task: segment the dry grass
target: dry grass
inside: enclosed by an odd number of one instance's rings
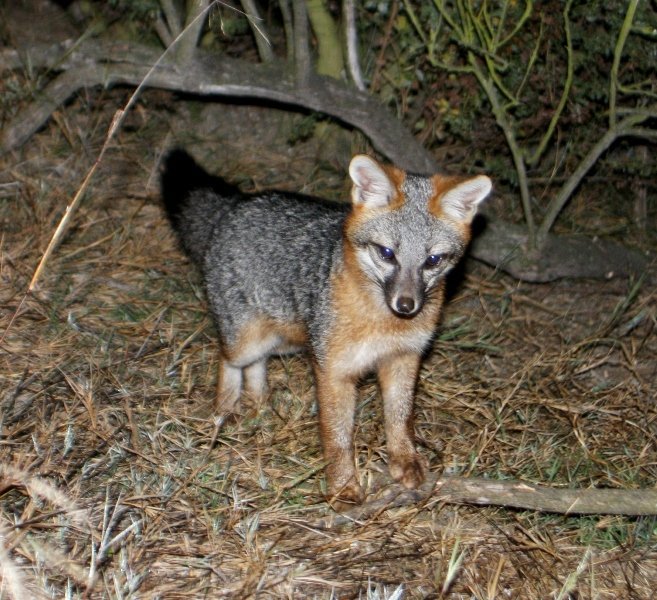
[[[196,274],[179,250],[158,205],[154,174],[159,154],[168,143],[168,123],[182,117],[162,111],[173,105],[170,96],[149,93],[107,157],[74,219],[74,226],[49,263],[37,294],[26,301],[10,330],[4,331],[63,212],[102,143],[112,109],[121,103],[120,93],[94,93],[66,109],[19,154],[0,158],[0,326],[5,335],[0,351],[0,565],[3,571],[0,598],[445,598],[608,599],[653,597],[657,566],[655,518],[569,517],[429,502],[380,514],[370,520],[328,530],[312,526],[330,510],[324,502],[312,378],[302,355],[271,361],[272,398],[263,406],[246,406],[243,417],[215,434],[211,411],[216,347]],[[417,434],[433,469],[497,479],[515,478],[557,486],[654,487],[657,480],[657,355],[655,290],[625,282],[566,282],[542,286],[520,284],[482,267],[470,264],[470,271],[456,285],[433,351],[422,369],[417,401]],[[297,155],[267,153],[245,137],[218,143],[224,155],[231,154],[233,174],[256,187],[274,185],[338,195],[343,175],[328,168],[316,169],[316,157],[302,145]],[[376,385],[367,379],[360,395],[357,441],[361,477],[368,483],[386,457]]]

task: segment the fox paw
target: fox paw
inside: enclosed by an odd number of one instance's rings
[[[329,490],[328,499],[330,505],[339,512],[343,512],[363,503],[365,495],[362,488],[355,478],[351,478],[347,483],[339,487],[331,486]]]
[[[424,481],[427,468],[427,461],[417,452],[413,454],[391,457],[389,464],[390,475],[398,482],[410,489],[419,487]]]

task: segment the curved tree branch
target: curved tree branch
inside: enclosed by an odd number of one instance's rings
[[[411,171],[429,173],[438,171],[438,166],[431,154],[422,147],[402,124],[390,114],[375,98],[328,77],[310,75],[305,84],[298,85],[293,74],[282,64],[255,64],[197,50],[195,61],[179,66],[174,58],[165,58],[145,82],[145,86],[209,96],[225,96],[261,99],[302,107],[327,114],[353,127],[361,129],[381,153],[395,160],[399,166]],[[0,139],[0,144],[4,152],[17,147],[43,126],[54,109],[65,101],[79,88],[93,85],[140,84],[160,55],[158,51],[128,43],[104,43],[94,40],[80,46],[60,65],[66,72],[54,80],[43,92],[44,99],[37,99],[13,121],[7,124]]]

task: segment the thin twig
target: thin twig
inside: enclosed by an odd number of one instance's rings
[[[385,56],[386,51],[390,43],[392,36],[394,25],[396,21],[399,5],[399,0],[393,0],[390,10],[390,14],[385,26],[382,39],[379,45],[380,47],[375,63],[375,69],[371,81],[370,88],[373,93],[379,89],[379,81],[381,78],[381,72],[386,63]]]
[[[262,19],[259,14],[255,0],[241,0],[242,7],[247,17],[254,36],[260,58],[264,63],[272,62],[275,58],[271,44],[262,24]]]
[[[307,83],[311,74],[310,45],[309,40],[309,26],[306,6],[304,0],[293,0],[294,34],[294,54],[296,81],[299,87],[304,87]]]
[[[607,130],[604,134],[582,159],[576,169],[549,203],[545,216],[538,230],[536,239],[539,247],[542,245],[561,211],[588,172],[596,163],[602,154],[619,138],[638,134],[640,129],[635,126],[645,119],[641,116],[631,115]],[[645,133],[657,135],[655,131],[649,130]]]
[[[359,58],[358,47],[357,29],[354,0],[344,0],[343,5],[343,11],[345,22],[345,31],[347,55],[347,62],[349,73],[354,84],[358,89],[364,91],[366,88],[361,71]]]

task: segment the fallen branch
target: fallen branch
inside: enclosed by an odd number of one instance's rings
[[[341,514],[335,513],[310,525],[319,528],[330,528],[369,519],[388,509],[424,503],[467,504],[503,507],[569,515],[657,515],[657,489],[626,490],[589,488],[583,489],[545,487],[515,480],[497,481],[482,478],[442,477],[435,473],[429,475],[426,482],[417,490],[409,490],[398,484],[386,485],[377,496],[363,505]]]
[[[644,276],[650,282],[657,280],[657,275],[651,265],[650,257],[612,241],[573,235],[560,235],[548,234],[540,251],[528,252],[528,233],[525,227],[490,219],[481,233],[474,238],[470,250],[470,256],[523,281],[538,283],[548,282],[562,278],[585,278],[606,279]]]

